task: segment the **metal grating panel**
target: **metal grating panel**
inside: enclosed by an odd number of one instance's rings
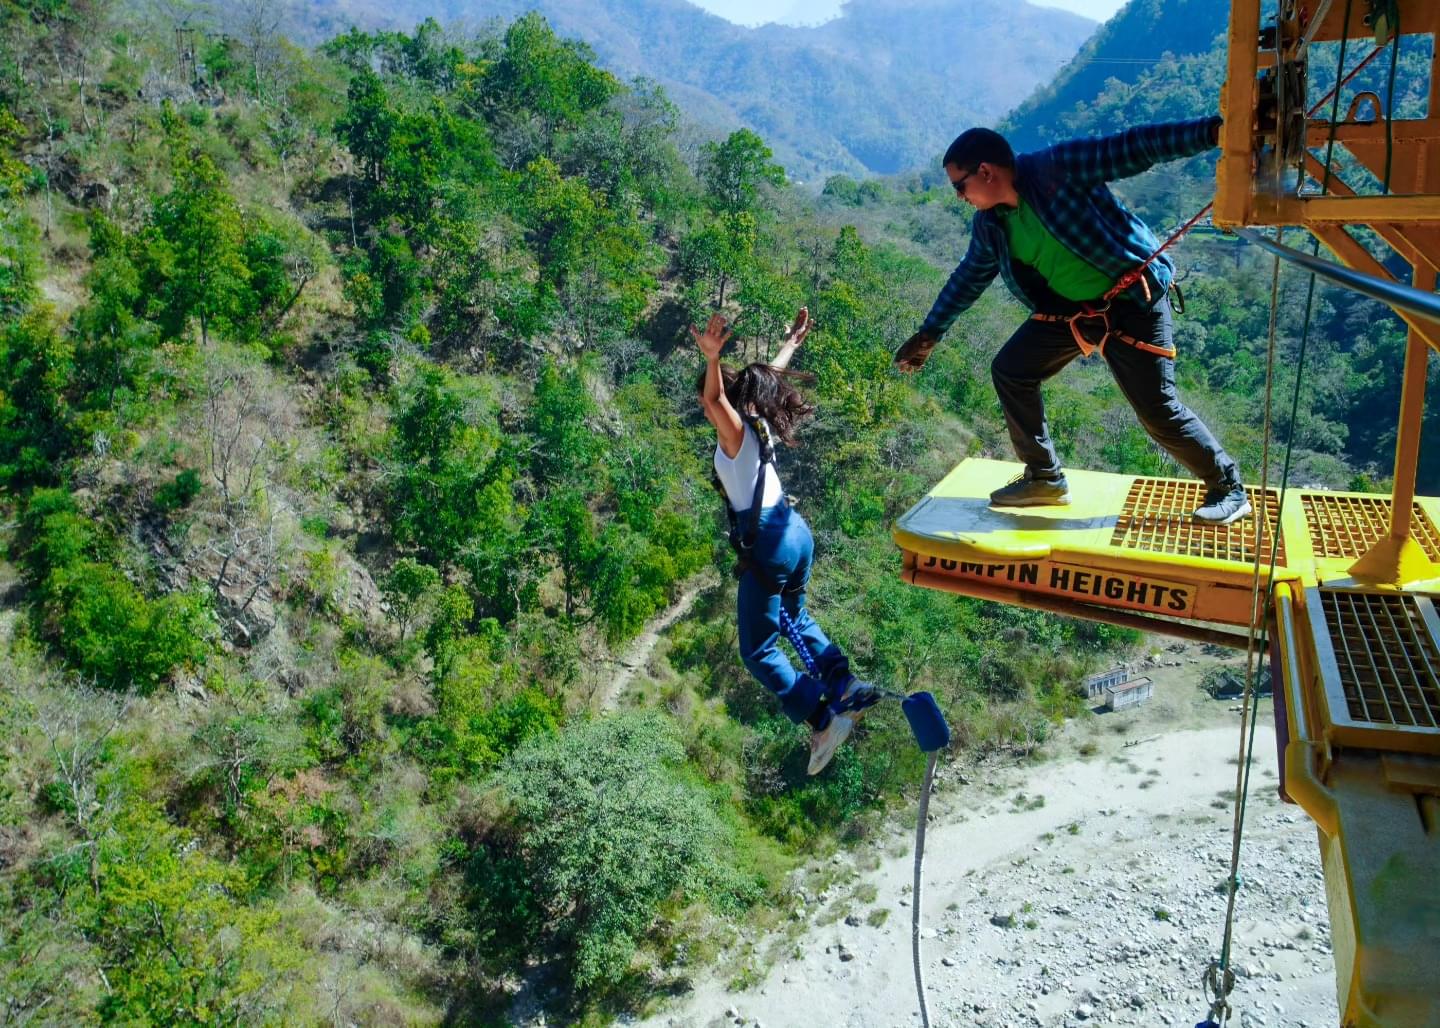
[[[1342,590],[1321,590],[1322,604],[1338,667],[1340,682],[1351,721],[1383,728],[1440,729],[1440,653],[1425,621],[1422,605],[1430,602],[1427,598],[1395,593],[1371,593]]]
[[[1339,495],[1320,493],[1307,493],[1302,496],[1312,547],[1316,557],[1358,559],[1389,531],[1392,503],[1388,497]],[[1421,507],[1417,503],[1413,508],[1411,532],[1433,562],[1440,562],[1440,534]]]
[[[1204,500],[1205,486],[1201,482],[1140,478],[1132,484],[1111,538],[1111,545],[1144,551],[1175,554],[1254,564],[1258,516],[1252,514],[1224,527],[1195,521],[1190,515]],[[1278,522],[1278,493],[1268,489],[1267,519],[1270,529],[1262,541],[1262,559],[1268,559],[1272,536]],[[1260,507],[1258,489],[1247,487],[1252,505],[1258,513]],[[1276,563],[1284,565],[1285,557],[1282,537]]]

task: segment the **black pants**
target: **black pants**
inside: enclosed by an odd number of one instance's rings
[[[1174,360],[1110,339],[1102,352],[1118,385],[1150,437],[1209,487],[1239,484],[1238,468],[1204,423],[1179,399],[1174,384]],[[1060,461],[1051,440],[1040,386],[1081,354],[1067,323],[1027,320],[1004,345],[992,363],[992,376],[1016,454],[1034,477],[1053,478],[1061,474]],[[1168,347],[1172,341],[1172,320],[1168,298],[1163,298],[1152,308],[1119,302],[1111,308],[1111,325],[1136,338]]]

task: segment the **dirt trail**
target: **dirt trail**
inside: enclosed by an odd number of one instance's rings
[[[667,608],[648,623],[640,634],[626,646],[623,652],[605,666],[609,676],[594,692],[594,707],[601,713],[610,713],[617,709],[626,691],[636,675],[645,667],[664,633],[677,621],[688,613],[699,595],[718,584],[718,576],[708,569],[692,577],[681,595]]]

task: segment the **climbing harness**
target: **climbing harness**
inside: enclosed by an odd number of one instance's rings
[[[1067,323],[1083,358],[1097,352],[1103,354],[1105,342],[1114,339],[1145,352],[1173,359],[1177,352],[1173,344],[1167,347],[1136,338],[1114,327],[1111,320],[1111,302],[1137,283],[1141,285],[1147,306],[1153,303],[1153,295],[1145,272],[1166,250],[1177,242],[1213,208],[1213,202],[1207,204],[1172,234],[1141,263],[1120,277],[1097,303],[1083,303],[1078,311],[1069,315],[1035,313],[1031,315],[1032,320],[1051,323]],[[1185,309],[1182,295],[1176,307],[1177,312]]]
[[[728,540],[736,555],[736,562],[732,570],[737,580],[750,572],[773,594],[792,594],[804,590],[805,583],[792,584],[780,589],[753,559],[753,550],[758,534],[767,470],[773,469],[775,450],[768,426],[764,420],[758,417],[742,415],[743,422],[757,437],[760,459],[752,495],[752,501],[742,525],[741,512],[736,511],[717,473],[712,473],[712,484],[724,501],[728,524]],[[787,496],[780,501],[780,506],[793,507],[792,500]]]
[[[1083,357],[1088,357],[1093,353],[1103,353],[1106,342],[1113,339],[1140,350],[1174,359],[1177,351],[1173,345],[1166,347],[1137,338],[1116,328],[1112,323],[1110,302],[1106,300],[1097,305],[1087,303],[1082,305],[1080,310],[1070,315],[1035,313],[1031,315],[1031,320],[1049,323],[1066,323]]]

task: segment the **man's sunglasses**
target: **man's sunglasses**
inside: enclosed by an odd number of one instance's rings
[[[970,177],[973,177],[976,172],[973,171],[969,172],[965,172],[961,178],[952,180],[952,185],[957,195],[963,197],[966,192],[966,183]]]

